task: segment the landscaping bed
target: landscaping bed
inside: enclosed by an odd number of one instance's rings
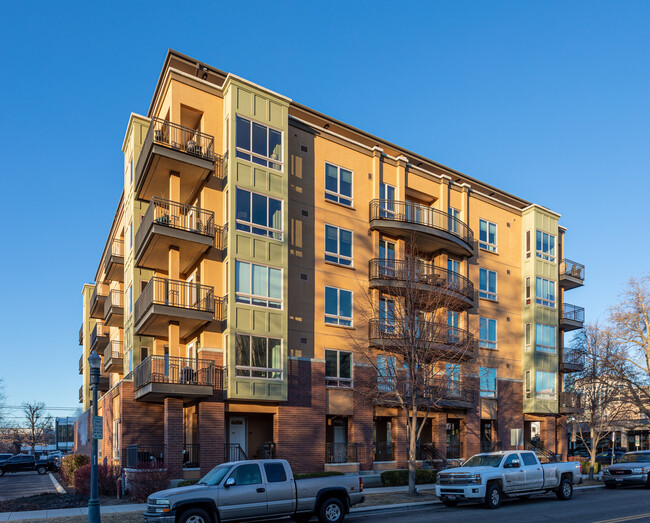
[[[45,493],[32,496],[14,499],[10,500],[0,501],[0,512],[15,512],[26,511],[49,510],[71,508],[87,507],[89,498],[85,496],[72,493],[61,494],[55,493]],[[101,505],[105,505],[128,504],[133,502],[127,499],[117,499],[114,497],[101,497],[100,500]]]

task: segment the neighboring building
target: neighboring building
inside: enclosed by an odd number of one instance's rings
[[[72,450],[74,443],[74,423],[76,418],[68,417],[57,417],[55,420],[55,444],[54,449],[66,452]]]
[[[205,471],[223,460],[277,454],[290,460],[297,471],[404,467],[407,452],[405,420],[398,408],[370,406],[355,393],[355,376],[368,370],[350,353],[349,328],[361,337],[359,286],[372,283],[377,258],[404,259],[406,238],[414,238],[433,270],[449,281],[463,281],[456,291],[459,305],[446,316],[449,325],[477,338],[474,359],[450,370],[450,379],[476,383],[477,388],[434,412],[420,440],[448,457],[466,457],[484,448],[510,448],[511,429],[523,429],[527,441],[537,433],[546,447],[566,455],[563,416],[572,409],[563,403],[563,374],[580,368],[563,358],[564,332],[583,326],[584,310],[564,302],[564,291],[583,284],[585,267],[564,259],[565,229],[558,225],[559,215],[315,111],[267,89],[172,51],[168,53],[146,117],[131,114],[124,139],[124,188],[102,253],[94,284],[84,286],[80,401],[89,409],[87,355],[93,349],[103,356],[103,380],[98,408],[105,422],[101,456],[120,464],[145,459],[161,459],[180,478],[182,468]],[[87,444],[87,413],[81,424]]]

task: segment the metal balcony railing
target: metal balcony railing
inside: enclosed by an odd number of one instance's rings
[[[83,354],[79,359],[79,374],[83,374]]]
[[[83,344],[83,322],[79,330],[78,341],[79,345],[82,346]]]
[[[225,367],[218,366],[211,360],[173,357],[162,355],[153,355],[148,357],[137,366],[134,371],[134,390],[139,389],[150,383],[163,383],[183,385],[197,385],[210,386],[218,390],[223,390]]]
[[[104,353],[104,367],[105,373],[114,364],[118,363],[117,360],[121,360],[123,357],[123,342],[116,340],[111,340],[109,345],[106,349]]]
[[[416,321],[414,330],[410,331],[407,324],[383,319],[374,318],[369,321],[369,338],[384,340],[388,346],[391,342],[402,343],[412,343],[424,345],[439,345],[463,347],[469,351],[473,351],[474,337],[469,331],[440,322]]]
[[[386,442],[380,442],[374,444],[374,461],[380,462],[381,461],[393,461],[393,444]]]
[[[126,446],[126,466],[129,468],[140,468],[148,466],[155,468],[160,464],[164,463],[165,445],[145,445],[136,444]]]
[[[82,403],[83,401],[83,386],[80,386],[79,389],[79,403]]]
[[[109,286],[104,283],[97,282],[94,287],[93,292],[91,296],[91,303],[95,302],[99,296],[106,297],[109,291]]]
[[[180,230],[188,231],[207,236],[214,237],[215,233],[214,212],[197,207],[183,204],[165,199],[154,197],[151,201],[143,218],[143,224],[153,223]],[[136,244],[141,243],[143,238],[140,237],[146,234],[147,227],[140,226],[136,235]]]
[[[109,293],[105,305],[105,309],[106,307],[113,308],[123,308],[123,291],[116,289],[112,289]]]
[[[332,464],[339,463],[357,463],[367,460],[367,451],[366,446],[358,443],[326,443],[326,463]]]
[[[562,319],[584,323],[585,319],[584,312],[585,314],[584,308],[574,305],[564,303],[562,309],[562,314],[561,319]]]
[[[567,349],[565,348],[562,355],[562,360],[564,364],[584,366],[585,358],[585,354],[579,351]]]
[[[108,336],[110,331],[109,327],[105,326],[104,322],[98,320],[93,328],[91,332],[91,348],[96,342],[98,337],[103,337]]]
[[[581,409],[581,397],[578,392],[570,391],[564,391],[560,393],[560,408]]]
[[[224,462],[230,462],[247,460],[248,458],[246,454],[239,443],[228,443],[224,445]]]
[[[584,281],[585,277],[585,266],[583,265],[568,259],[563,259],[560,265],[560,274],[573,277]]]
[[[219,298],[215,299],[213,287],[184,281],[153,277],[145,287],[134,306],[134,314],[137,321],[151,305],[155,304],[214,313],[216,319],[220,319],[224,312],[223,299]],[[217,302],[219,310],[215,311],[215,302]]]
[[[197,468],[200,466],[199,457],[200,448],[199,444],[193,444],[183,443],[183,468]]]
[[[436,266],[431,263],[420,260],[412,259],[400,260],[376,258],[369,261],[369,279],[374,280],[388,280],[404,282],[411,284],[427,284],[445,290],[456,292],[469,299],[474,299],[474,285],[468,278],[445,268]]]
[[[214,137],[210,135],[191,128],[176,124],[160,118],[152,117],[148,133],[152,135],[153,142],[159,144],[167,146],[173,149],[210,160],[215,161],[214,144]]]
[[[412,202],[395,200],[379,199],[375,199],[370,202],[370,220],[388,220],[397,221],[430,227],[456,236],[472,247],[474,238],[473,232],[466,223],[455,217],[447,213],[434,208]]]

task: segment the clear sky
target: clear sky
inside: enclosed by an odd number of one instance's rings
[[[566,229],[566,256],[586,265],[586,286],[567,295],[568,302],[585,306],[588,322],[602,318],[626,279],[647,272],[650,249],[647,204],[650,157],[650,2],[546,1],[353,2],[331,1],[157,2],[77,2],[4,2],[0,19],[0,148],[3,166],[0,277],[0,371],[11,406],[26,400],[40,400],[53,407],[78,407],[78,330],[82,320],[81,285],[93,279],[122,187],[122,141],[130,112],[146,113],[168,47],[221,69],[231,72],[505,190],[559,212]]]

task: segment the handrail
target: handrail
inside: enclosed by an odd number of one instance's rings
[[[153,223],[176,229],[183,230],[213,237],[215,236],[214,212],[194,206],[188,205],[157,197],[153,197],[143,218],[143,224]],[[144,229],[141,224],[139,231]]]
[[[356,443],[338,443],[328,442],[326,445],[326,463],[352,463],[366,461],[365,456],[366,447],[362,444]]]
[[[417,203],[406,201],[383,199],[375,199],[370,202],[370,220],[391,220],[422,225],[443,231],[453,235],[466,242],[469,246],[473,246],[474,234],[472,230],[466,223],[455,217],[443,211]]]
[[[189,385],[198,385],[211,386],[218,390],[223,390],[225,367],[216,366],[213,360],[174,357],[163,355],[152,355],[144,359],[134,370],[134,390],[139,389],[150,383],[165,383]]]
[[[239,443],[228,443],[224,445],[224,461],[227,462],[239,461],[243,461],[249,459]]]
[[[143,290],[134,307],[134,313],[137,320],[152,304],[156,304],[215,313],[215,301],[219,302],[221,309],[222,298],[215,299],[213,287],[201,284],[157,277],[152,277]]]
[[[214,145],[214,138],[212,135],[156,117],[153,117],[147,134],[151,134],[154,142],[196,156],[203,157],[209,160],[215,160]]]
[[[585,308],[566,303],[563,303],[562,312],[562,319],[570,320],[579,322],[584,324],[585,318]]]
[[[581,280],[585,280],[585,267],[584,265],[565,258],[560,264],[560,274],[570,276]]]
[[[110,349],[104,352],[104,356],[105,360],[123,358],[123,342],[118,340],[110,340]]]
[[[440,322],[420,321],[416,322],[416,332],[411,334],[408,330],[408,326],[403,322],[396,321],[392,322],[381,318],[374,318],[369,321],[369,338],[390,341],[419,342],[443,345],[472,347],[474,340],[474,335],[467,330]]]
[[[393,280],[407,282],[428,284],[457,292],[468,298],[473,299],[474,295],[474,285],[468,278],[458,273],[422,260],[412,259],[394,259],[374,258],[369,261],[369,279],[374,280]]]

